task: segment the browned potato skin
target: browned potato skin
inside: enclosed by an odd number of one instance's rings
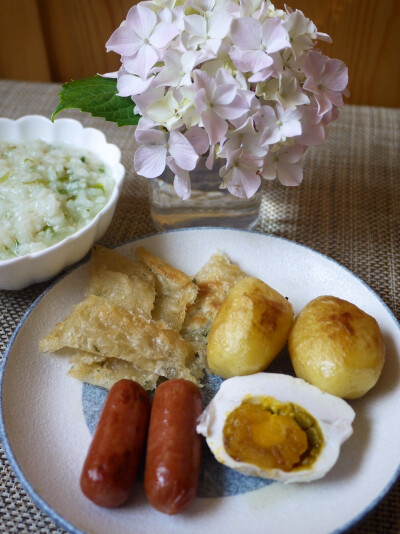
[[[376,383],[381,373],[385,358],[385,347],[383,338],[376,320],[353,304],[333,296],[321,296],[309,302],[296,318],[291,329],[288,342],[290,358],[297,376],[327,392],[346,399],[356,399],[368,392]]]
[[[286,343],[293,318],[293,307],[283,296],[259,279],[252,277],[246,277],[236,283],[221,306],[215,318],[210,331],[207,352],[208,365],[211,371],[224,378],[255,373],[264,370],[280,352]]]

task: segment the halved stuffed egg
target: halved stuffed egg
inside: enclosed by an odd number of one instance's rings
[[[326,393],[298,378],[280,374],[260,372],[256,374],[231,378],[224,381],[216,395],[201,415],[196,430],[205,437],[212,452],[219,462],[244,474],[287,482],[308,482],[323,477],[337,461],[342,443],[351,436],[355,412],[346,401]]]

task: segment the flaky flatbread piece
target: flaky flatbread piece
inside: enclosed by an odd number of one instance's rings
[[[128,379],[133,380],[139,383],[147,390],[155,390],[159,378],[158,374],[138,369],[130,362],[124,360],[113,358],[106,358],[99,362],[94,355],[82,351],[78,351],[70,360],[72,366],[68,373],[68,375],[87,383],[109,389],[118,381],[122,379]]]
[[[156,280],[156,295],[152,317],[155,321],[162,321],[167,327],[180,331],[186,314],[186,310],[196,299],[198,288],[187,274],[173,267],[163,260],[153,255],[143,247],[137,248],[137,255],[140,260],[149,267],[155,276]]]
[[[99,245],[93,245],[89,267],[89,278],[88,293],[101,297],[106,298],[134,313],[137,313],[144,317],[151,318],[151,314],[154,306],[155,294],[155,276],[145,264],[139,261],[134,261],[112,250]]]
[[[181,333],[183,337],[191,343],[195,351],[200,357],[195,361],[197,366],[206,365],[206,353],[209,331],[213,321],[222,303],[228,295],[230,291],[237,282],[246,275],[239,266],[231,262],[228,256],[221,251],[217,251],[209,259],[198,272],[195,276],[195,281],[199,289],[195,302],[188,307]]]
[[[138,368],[168,378],[185,378],[196,383],[198,383],[186,366],[186,362],[193,359],[193,350],[189,343],[182,338],[179,333],[171,329],[164,328],[164,325],[151,320],[147,321],[142,317],[136,315],[106,299],[90,294],[84,301],[74,306],[69,316],[63,321],[57,324],[40,342],[40,351],[45,352],[54,352],[65,347],[77,349],[97,355],[125,360],[132,363]]]

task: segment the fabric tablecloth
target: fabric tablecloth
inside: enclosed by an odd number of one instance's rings
[[[278,181],[264,182],[261,216],[255,231],[282,237],[307,246],[332,258],[349,269],[376,292],[399,320],[400,312],[400,109],[391,109],[346,105],[335,124],[331,125],[328,140],[323,145],[309,149],[305,156],[303,183],[298,187],[283,187]],[[122,162],[126,168],[126,181],[111,225],[101,242],[107,246],[113,247],[135,238],[157,232],[149,215],[146,180],[134,175],[132,149],[134,145],[131,128],[118,126],[70,109],[61,115],[76,118],[85,125],[102,129],[109,141],[118,145],[122,152]],[[0,445],[0,531],[9,533],[42,532],[60,533],[64,532],[34,504],[21,486],[9,465],[6,455]],[[29,114],[40,114],[49,117],[57,104],[60,85],[1,80],[0,85],[0,116],[14,118]],[[50,282],[35,285],[20,291],[0,291],[0,356],[3,354],[14,330],[28,307],[48,286]],[[374,510],[350,531],[355,534],[381,534],[400,533],[400,481],[398,481]]]

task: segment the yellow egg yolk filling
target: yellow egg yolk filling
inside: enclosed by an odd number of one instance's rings
[[[223,431],[224,444],[227,452],[235,461],[252,464],[262,469],[273,469],[277,468],[287,472],[298,469],[310,467],[319,455],[324,443],[322,432],[315,418],[298,405],[291,403],[282,403],[270,397],[252,397],[243,401],[241,405],[231,412],[226,420]]]

